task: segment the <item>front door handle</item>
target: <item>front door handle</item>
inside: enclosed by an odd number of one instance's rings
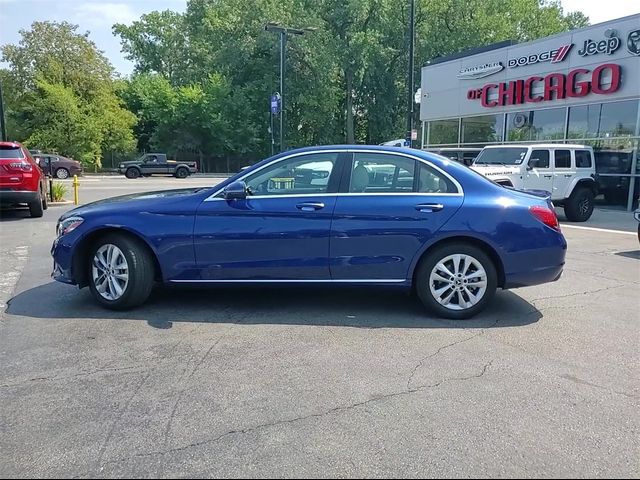
[[[421,212],[426,213],[436,212],[442,210],[445,206],[441,204],[419,204],[415,206],[415,209]]]
[[[552,175],[543,175],[544,178],[552,178]]]
[[[306,203],[302,203],[295,205],[297,206],[295,207],[304,212],[309,212],[316,211],[321,209],[325,207],[324,203],[318,202],[304,202]]]

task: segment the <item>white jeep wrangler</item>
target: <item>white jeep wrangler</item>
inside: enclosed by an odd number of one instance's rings
[[[595,162],[592,147],[581,145],[557,144],[535,144],[533,145],[498,145],[485,147],[476,158],[471,168],[499,184],[521,190],[544,190],[550,193],[554,205],[563,207],[568,220],[578,222],[587,221],[593,213],[594,199],[597,193],[597,184],[595,180]]]

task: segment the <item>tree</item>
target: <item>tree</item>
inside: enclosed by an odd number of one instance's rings
[[[186,41],[183,15],[169,10],[160,12],[156,11],[143,15],[139,21],[135,21],[129,26],[122,24],[113,25],[113,34],[121,37],[122,49],[127,59],[136,61],[135,72],[140,73],[156,73],[167,79],[173,84],[178,84],[187,80],[188,62],[186,54]]]
[[[76,158],[88,165],[93,164],[99,166],[103,152],[126,152],[136,147],[132,129],[136,122],[135,116],[124,108],[121,100],[116,94],[112,67],[104,56],[88,38],[89,33],[80,34],[76,32],[79,27],[65,22],[33,22],[31,30],[21,30],[21,39],[18,45],[2,45],[2,60],[8,62],[10,68],[2,71],[2,82],[9,87],[6,93],[10,131],[13,137],[34,147],[50,150]]]

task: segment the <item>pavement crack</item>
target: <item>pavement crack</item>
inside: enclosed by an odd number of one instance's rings
[[[528,301],[535,306],[535,302],[545,300],[567,298],[592,294],[609,290],[624,287],[629,285],[620,283],[615,285],[607,287],[600,288],[595,290],[591,290],[582,292],[577,292],[569,294],[563,295],[540,297]]]
[[[628,398],[633,398],[635,399],[640,398],[639,396],[611,389],[605,386],[593,383],[579,378],[573,375],[567,374],[562,374],[558,377],[570,381],[574,383],[588,386],[603,390],[609,391],[609,392],[624,396]]]
[[[130,456],[107,461],[102,466],[101,470],[108,465],[113,465],[127,461],[136,458],[144,458],[165,455],[184,451],[193,448],[216,443],[230,436],[239,434],[243,435],[276,426],[291,424],[310,419],[321,418],[335,413],[348,411],[376,402],[398,397],[409,396],[430,389],[439,387],[445,383],[457,381],[466,381],[480,378],[484,376],[493,363],[493,359],[481,367],[480,371],[469,376],[445,378],[435,383],[420,385],[412,388],[386,394],[375,396],[366,400],[332,408],[319,413],[304,415],[288,419],[277,420],[244,428],[230,430],[213,438],[187,444],[179,447],[158,451],[135,454]]]

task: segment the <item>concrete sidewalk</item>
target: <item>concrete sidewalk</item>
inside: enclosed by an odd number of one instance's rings
[[[595,208],[592,216],[587,222],[569,222],[566,217],[562,208],[556,208],[556,212],[562,224],[573,225],[584,227],[590,227],[615,230],[635,232],[638,228],[638,222],[634,219],[633,212],[622,211],[604,208]]]

